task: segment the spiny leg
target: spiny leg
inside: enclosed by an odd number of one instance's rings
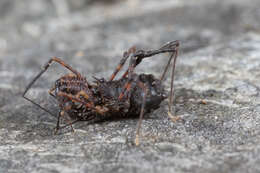
[[[174,41],[172,41],[167,43],[160,48],[156,50],[151,50],[147,51],[141,50],[136,51],[136,52],[133,56],[137,57],[137,58],[136,62],[135,67],[139,64],[141,63],[144,58],[149,58],[157,54],[164,53],[168,53],[172,52],[172,54],[168,61],[163,73],[160,79],[162,81],[165,77],[165,75],[169,67],[173,57],[175,58],[173,65],[173,71],[175,70],[176,58],[177,58],[179,45],[180,44],[178,40]],[[122,77],[126,77],[128,74],[128,70],[127,70]],[[174,56],[173,55],[176,53],[176,55]]]
[[[177,39],[176,41],[172,41],[167,43],[160,48],[156,50],[148,50],[150,51],[139,50],[134,53],[131,58],[129,67],[123,75],[122,77],[124,78],[125,77],[128,75],[128,81],[125,85],[123,90],[119,97],[121,100],[124,95],[125,91],[126,91],[130,90],[131,86],[131,76],[133,73],[134,69],[137,65],[141,63],[144,58],[149,58],[157,54],[169,52],[172,52],[172,54],[168,61],[164,71],[160,79],[162,82],[163,80],[173,58],[174,60],[172,69],[171,84],[171,88],[169,100],[169,112],[173,111],[172,110],[173,98],[174,91],[173,88],[174,76],[175,66],[178,53],[179,43],[179,42]],[[172,118],[169,113],[169,117],[170,116],[172,120]],[[131,61],[132,59],[132,63]]]
[[[73,133],[74,131],[75,133],[75,131],[72,125],[73,124],[79,121],[79,119],[73,120],[75,121],[70,120],[65,116],[63,115],[65,115],[65,111],[64,110],[60,110],[59,113],[56,126],[54,133],[54,134],[58,134],[56,133],[61,129],[66,128],[64,127],[70,126]],[[64,117],[67,122],[67,124],[63,126],[60,127],[60,118],[63,117]]]
[[[55,134],[57,134],[58,130],[65,128],[68,126],[71,126],[72,131],[74,132],[74,129],[72,125],[77,122],[82,120],[78,119],[77,119],[73,121],[69,120],[66,118],[65,119],[69,122],[65,125],[60,127],[60,120],[61,116],[63,116],[61,112],[60,114],[61,110],[59,113],[59,114],[56,127],[54,133]],[[90,116],[86,119],[83,120],[85,121],[89,121],[95,118],[95,116],[93,115],[91,116]]]
[[[79,72],[74,69],[69,65],[64,62],[64,61],[59,58],[55,57],[51,58],[45,66],[44,69],[46,69],[47,71],[47,69],[52,63],[53,62],[57,62],[58,63],[72,72],[79,77],[83,77],[82,76]]]
[[[115,70],[111,76],[109,80],[110,81],[112,81],[115,77],[117,74],[121,69],[125,63],[129,56],[126,52],[125,52],[122,59],[121,59],[119,64],[117,66]]]
[[[105,114],[105,112],[109,111],[107,110],[109,109],[104,106],[104,107],[96,106],[95,107],[93,102],[86,102],[73,95],[63,92],[59,91],[57,95],[60,96],[68,98],[69,100],[73,102],[77,102],[82,104],[86,106],[88,108],[95,112],[98,112],[100,114]]]
[[[146,85],[142,82],[138,82],[138,86],[142,88],[144,93],[142,101],[141,111],[140,112],[139,119],[136,132],[135,143],[137,147],[139,144],[139,140],[141,125],[143,118],[145,107],[147,93],[147,89]]]
[[[62,97],[66,97],[69,101],[76,102],[80,103],[86,106],[86,107],[91,109],[94,113],[97,112],[101,114],[105,114],[106,110],[107,111],[109,110],[105,107],[94,107],[94,103],[89,103],[81,100],[77,97],[73,95],[63,92],[61,92],[61,91],[57,93],[57,95]],[[63,110],[59,112],[59,117],[58,115],[57,123],[55,131],[56,134],[58,130],[64,128],[68,126],[71,126],[73,133],[74,131],[72,124],[76,123],[77,122],[82,120],[78,119],[77,119],[73,121],[68,120],[64,115],[66,110],[68,110],[72,107],[68,106],[68,107],[65,106],[61,109]],[[64,126],[60,127],[60,120],[61,116],[65,117],[65,119],[69,122]],[[87,121],[91,120],[95,118],[95,116],[91,116],[83,120]]]
[[[56,99],[56,97],[52,92],[57,88],[53,87],[52,87],[48,92],[52,97]]]
[[[129,66],[125,73],[123,74],[122,78],[126,77],[128,74],[128,80],[125,85],[122,92],[121,92],[119,96],[119,100],[121,100],[124,96],[126,91],[128,93],[130,91],[131,87],[132,79],[133,81],[132,76],[133,76],[135,67],[142,62],[143,59],[147,57],[150,57],[157,54],[162,53],[169,49],[168,47],[164,47],[163,45],[162,49],[146,51],[142,50],[139,50],[133,54],[129,55],[131,56]]]
[[[57,133],[59,129],[64,128],[68,126],[71,126],[72,131],[74,132],[74,130],[72,126],[72,124],[77,123],[75,122],[79,121],[78,119],[73,121],[70,120],[69,121],[65,115],[64,117],[65,111],[70,109],[70,106],[66,107],[65,105],[59,112],[59,114],[57,120],[57,124],[55,130],[55,134]],[[69,100],[73,102],[78,102],[83,104],[88,107],[93,107],[93,104],[87,103],[79,99],[79,98],[67,93],[61,91],[57,93],[57,96],[65,97]],[[61,116],[66,118],[64,119],[67,121],[67,125],[60,127],[60,120]],[[52,96],[54,94],[50,93],[52,92],[52,88],[49,92]]]
[[[134,70],[136,66],[136,58],[132,56],[131,57],[129,67],[127,71],[129,71],[128,76],[128,80],[125,85],[123,89],[123,90],[119,96],[119,100],[123,98],[124,96],[129,94],[131,92],[131,88],[134,88],[136,84],[137,83],[139,87],[143,89],[144,93],[142,103],[139,119],[136,132],[135,143],[137,147],[139,145],[139,141],[140,131],[142,121],[144,112],[146,99],[147,93],[147,88],[143,82],[139,81],[139,79],[137,75],[134,75]]]
[[[172,41],[167,43],[160,48],[161,49],[155,50],[146,51],[140,50],[136,51],[136,52],[133,56],[137,58],[133,68],[134,68],[139,64],[141,63],[144,58],[149,58],[157,54],[169,52],[173,52],[172,53],[169,59],[162,75],[160,79],[162,83],[162,81],[163,81],[171,63],[172,59],[173,59],[172,67],[171,82],[171,87],[169,101],[168,107],[169,107],[168,115],[172,120],[172,121],[176,122],[179,118],[172,115],[172,109],[174,93],[174,87],[173,89],[174,79],[174,75],[176,62],[178,54],[179,44],[180,44],[178,40],[174,41]],[[128,75],[129,71],[130,70],[127,70],[122,77],[126,77]],[[129,83],[127,87],[127,84],[124,88],[129,87]]]
[[[52,63],[52,62],[56,62],[58,63],[69,70],[75,74],[79,77],[82,77],[80,73],[75,70],[70,66],[60,59],[56,57],[51,58],[46,64],[45,64],[43,68],[36,76],[28,85],[25,90],[22,96],[24,98],[40,108],[41,109],[53,116],[56,117],[55,115],[48,110],[43,107],[29,98],[25,96],[28,91],[36,81],[39,77],[40,78],[43,73],[49,68]]]
[[[63,126],[60,127],[60,125],[58,129],[56,126],[54,133],[55,134],[57,134],[58,130],[60,130],[69,126],[71,126],[72,132],[75,132],[73,126],[72,125],[79,121],[81,121],[77,119],[73,121],[71,121],[67,124]]]
[[[157,54],[164,53],[168,53],[172,52],[172,53],[176,52],[179,47],[179,42],[177,39],[176,41],[172,41],[165,44],[160,48],[155,50],[151,50],[147,51],[141,50],[136,51],[134,55],[133,56],[137,57],[137,58],[136,62],[135,67],[139,64],[141,63],[144,58],[148,58],[153,56]],[[164,78],[169,66],[172,59],[173,58],[170,58],[164,71],[161,77],[161,81]],[[128,69],[123,75],[122,77],[126,77],[128,74]]]
[[[120,101],[124,96],[125,94],[126,96],[126,93],[130,92],[131,88],[132,88],[131,85],[134,78],[134,71],[136,64],[136,57],[133,56],[133,54],[129,55],[131,56],[129,66],[127,70],[128,72],[128,79],[124,87],[122,92],[120,94],[118,98]]]
[[[82,90],[83,91],[78,92],[76,96],[72,96],[71,94],[71,96],[68,94],[64,92],[61,92],[61,91],[57,94],[60,96],[64,96],[70,99],[71,99],[71,97],[78,99],[78,100],[75,101],[81,102],[82,101],[78,98],[82,96],[87,100],[89,100],[90,104],[93,105],[94,105],[94,103],[87,93],[86,92]],[[56,88],[54,87],[52,88],[48,91],[49,94],[56,99],[56,96],[52,93]],[[85,105],[85,102],[84,103]]]
[[[120,62],[117,66],[115,70],[111,76],[109,80],[110,81],[112,81],[120,70],[121,70],[124,65],[126,61],[129,57],[130,54],[135,52],[136,50],[136,49],[134,46],[132,47],[126,52],[124,52],[123,57],[120,61]]]
[[[87,107],[92,108],[93,108],[93,103],[89,103],[82,100],[81,100],[75,96],[71,94],[66,93],[61,91],[60,90],[57,94],[57,96],[66,97],[68,100],[69,98],[69,101],[82,103],[83,104]]]
[[[55,127],[55,131],[54,133],[55,135],[58,131],[59,130],[60,130],[69,126],[71,126],[72,131],[74,132],[74,129],[72,125],[76,123],[76,122],[83,121],[89,121],[95,119],[95,116],[93,115],[91,116],[90,116],[87,118],[83,120],[81,119],[77,119],[73,121],[66,119],[66,120],[70,121],[65,125],[60,127],[60,121],[58,118],[56,129]]]

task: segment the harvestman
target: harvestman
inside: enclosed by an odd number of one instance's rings
[[[137,50],[134,46],[124,53],[122,58],[113,73],[107,81],[103,78],[99,79],[94,76],[94,81],[92,84],[88,82],[86,78],[77,71],[60,59],[56,57],[51,58],[36,77],[30,82],[23,94],[23,97],[43,110],[54,116],[54,114],[37,103],[25,96],[27,92],[35,82],[50,66],[54,62],[55,62],[66,68],[71,72],[63,76],[56,81],[53,87],[49,90],[49,94],[57,100],[59,104],[59,110],[57,123],[55,132],[62,128],[70,125],[73,131],[72,124],[79,121],[89,121],[98,117],[133,116],[139,115],[139,119],[137,127],[135,141],[136,145],[139,145],[139,137],[142,120],[144,114],[156,109],[159,108],[160,103],[167,97],[164,87],[162,84],[166,74],[166,73],[172,63],[171,82],[171,86],[169,100],[169,110],[168,114],[173,121],[177,119],[171,114],[172,110],[174,92],[173,88],[175,67],[179,46],[179,41],[173,41],[167,43],[158,49],[145,51],[146,50]],[[141,63],[143,59],[152,57],[157,54],[166,53],[171,53],[170,57],[162,74],[160,79],[156,79],[152,74],[137,74],[134,72],[137,65]],[[115,80],[115,78],[124,65],[128,58],[130,58],[128,68],[119,79]],[[60,118],[63,117],[68,123],[64,126],[60,127]]]

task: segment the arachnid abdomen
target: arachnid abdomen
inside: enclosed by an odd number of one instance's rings
[[[104,101],[104,105],[110,106],[109,109],[112,110],[118,110],[110,113],[120,114],[123,116],[127,116],[138,115],[140,112],[143,99],[144,92],[142,88],[138,85],[138,81],[144,83],[147,88],[147,94],[145,102],[145,112],[150,112],[151,110],[159,108],[160,103],[166,98],[166,96],[164,88],[160,81],[150,74],[142,74],[138,75],[134,74],[137,76],[137,80],[132,83],[131,87],[131,91],[122,98],[122,100],[118,99],[120,94],[123,90],[128,78],[123,78],[119,80],[109,81],[99,81],[97,89],[101,97]]]
[[[158,109],[161,102],[166,98],[167,98],[167,95],[162,84],[160,80],[156,79],[153,75],[149,74],[150,75],[144,74],[140,74],[139,77],[140,81],[146,84],[147,90],[147,94],[145,102],[145,110],[146,112],[150,112],[152,110]],[[138,87],[138,84],[137,86],[132,94],[130,98],[131,107],[130,108],[129,113],[134,113],[138,115],[140,113],[144,92],[142,88]]]
[[[106,81],[103,79],[96,79],[95,84],[93,85],[88,85],[85,79],[79,78],[77,76],[68,74],[62,77],[56,81],[55,86],[55,96],[62,110],[63,110],[72,118],[76,118],[82,120],[89,120],[89,117],[97,116],[101,117],[124,116],[131,116],[138,115],[140,112],[144,93],[142,88],[138,85],[138,81],[144,83],[147,88],[147,94],[145,102],[145,112],[149,112],[152,110],[159,108],[160,103],[166,98],[164,88],[160,81],[152,75],[142,74],[136,76],[136,81],[133,81],[131,87],[131,91],[127,94],[121,99],[118,98],[129,78],[123,78],[119,80],[110,81]],[[89,105],[93,105],[92,109]],[[88,91],[87,85],[89,87]],[[97,111],[103,109],[99,112]]]

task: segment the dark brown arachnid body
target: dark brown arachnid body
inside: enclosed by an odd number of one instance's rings
[[[63,76],[56,81],[53,87],[49,90],[49,94],[58,101],[60,109],[57,122],[56,132],[60,129],[69,125],[72,127],[72,124],[78,121],[89,121],[99,117],[132,116],[139,115],[139,120],[137,128],[135,143],[139,145],[139,133],[142,119],[144,114],[158,108],[160,104],[166,97],[166,93],[162,84],[166,73],[169,68],[172,60],[171,89],[169,99],[169,111],[168,115],[173,119],[176,119],[171,115],[173,100],[173,91],[174,73],[177,56],[178,55],[179,41],[173,41],[167,43],[160,48],[159,49],[146,51],[142,50],[138,50],[134,47],[130,48],[128,51],[124,52],[123,57],[111,76],[109,80],[101,79],[94,77],[95,81],[91,85],[82,75],[60,59],[55,57],[51,58],[44,67],[42,71],[35,77],[27,87],[23,94],[24,98],[36,105],[40,108],[54,116],[51,112],[41,106],[25,96],[27,92],[38,78],[44,73],[53,62],[58,63],[72,72]],[[156,79],[152,74],[136,74],[134,71],[136,66],[141,63],[143,59],[148,58],[161,53],[167,53],[165,52],[172,53],[168,61],[160,79]],[[115,77],[122,68],[128,58],[130,58],[128,67],[121,78],[114,80]],[[66,118],[67,122],[66,126],[60,127],[60,117]]]

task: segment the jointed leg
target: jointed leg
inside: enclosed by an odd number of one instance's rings
[[[144,93],[142,101],[142,105],[141,109],[138,123],[136,133],[135,143],[138,147],[139,143],[139,140],[141,125],[144,113],[145,106],[147,93],[147,88],[144,83],[140,82],[137,84],[143,89]]]
[[[79,77],[81,77],[81,74],[75,70],[70,66],[60,59],[56,57],[51,58],[46,64],[45,64],[43,68],[29,84],[26,88],[22,96],[27,100],[29,101],[40,108],[41,109],[47,112],[51,115],[55,117],[55,115],[43,107],[41,106],[37,103],[25,96],[28,91],[36,81],[37,79],[41,77],[41,76],[50,66],[53,62],[57,62],[58,63],[72,72]],[[51,95],[53,96],[52,93]]]
[[[26,88],[26,89],[23,94],[23,98],[27,92],[35,82],[38,78],[40,78],[41,75],[49,68],[52,63],[52,62],[56,62],[58,63],[72,72],[79,77],[81,77],[81,74],[75,70],[63,61],[60,59],[56,57],[51,58],[46,64],[45,64],[43,68],[40,72],[29,84]]]
[[[137,50],[135,49],[137,48],[133,47],[131,48],[126,52],[124,52],[123,57],[120,61],[120,62],[111,76],[109,81],[112,81],[114,79],[117,74],[121,69],[125,63],[127,59],[128,59],[130,54],[135,52]]]
[[[173,60],[171,78],[171,88],[170,92],[169,105],[169,111],[172,112],[172,108],[173,100],[174,92],[173,88],[174,82],[174,76],[176,61],[178,53],[178,48],[175,53],[174,51],[174,53],[170,56],[174,58]]]
[[[174,78],[176,62],[178,54],[179,45],[179,41],[172,41],[174,42],[170,42],[164,45],[161,49],[167,48],[171,48],[175,50],[170,57],[167,64],[161,77],[160,80],[163,81],[165,77],[166,72],[167,72],[169,67],[172,60],[173,59],[172,67],[171,78],[171,85],[169,101],[169,110],[168,114],[170,118],[174,121],[175,121],[179,118],[172,115],[172,110],[173,100],[174,92],[173,88],[174,84]]]
[[[72,132],[74,132],[74,129],[72,125],[77,122],[81,120],[76,119],[76,120],[68,122],[69,123],[65,125],[60,127],[60,125],[58,129],[57,130],[57,126],[54,133],[55,134],[57,134],[58,130],[60,130],[67,127],[67,126],[71,126]]]
[[[172,110],[173,99],[174,93],[173,87],[174,79],[174,74],[175,68],[178,52],[179,45],[179,41],[171,41],[173,42],[169,42],[164,45],[159,49],[155,50],[145,51],[141,50],[137,51],[133,54],[132,54],[129,67],[126,71],[122,77],[126,77],[128,74],[128,81],[124,87],[124,89],[122,93],[120,94],[119,99],[123,99],[122,98],[124,95],[125,91],[129,91],[131,87],[131,80],[132,80],[131,76],[133,73],[134,69],[137,65],[141,63],[144,58],[148,58],[157,54],[168,52],[172,52],[172,54],[168,61],[164,71],[160,79],[162,82],[165,77],[166,72],[167,72],[169,67],[172,60],[173,59],[172,69],[171,80],[171,88],[169,100],[169,112],[173,111]]]
[[[48,92],[50,95],[56,99],[56,96],[52,93],[55,89],[55,87],[52,87]]]
[[[136,51],[136,52],[133,56],[137,57],[137,58],[136,62],[135,67],[139,64],[141,63],[144,58],[148,58],[153,56],[157,54],[163,53],[170,52],[174,53],[178,51],[179,46],[179,42],[177,39],[176,41],[172,41],[167,43],[164,45],[159,49],[155,50],[151,50],[147,51],[141,50]],[[173,57],[170,57],[170,58],[164,71],[161,77],[161,80],[163,80],[171,62]],[[122,77],[126,77],[128,74],[128,69],[123,75]],[[177,59],[177,54],[176,57]]]
[[[128,79],[124,87],[122,92],[120,94],[118,99],[121,100],[124,96],[125,94],[126,96],[131,89],[133,87],[131,86],[134,78],[134,71],[136,64],[136,57],[133,56],[133,54],[129,55],[131,56],[129,66],[127,70],[128,72]]]
[[[75,96],[64,92],[60,92],[56,95],[68,98],[70,101],[75,102],[81,103],[95,112],[99,113],[100,114],[105,114],[105,112],[109,111],[107,110],[109,109],[104,106],[103,107],[99,106],[94,106],[94,103],[92,102],[86,102],[81,100]]]
[[[65,106],[65,107],[61,108],[63,109],[59,111],[59,114],[57,119],[57,123],[55,131],[55,135],[57,133],[59,129],[64,128],[68,126],[71,126],[72,131],[74,131],[73,127],[72,126],[75,122],[80,121],[78,119],[73,121],[69,120],[68,120],[66,116],[64,116],[66,110],[71,108]],[[93,108],[93,103],[91,104],[92,103],[87,103],[72,95],[64,92],[62,92],[61,91],[56,94],[59,96],[60,96],[68,98],[68,100],[72,101],[73,102],[78,102],[84,104],[86,107]],[[67,120],[67,125],[60,127],[60,120],[61,116],[65,117],[66,122]],[[54,94],[50,93],[52,92],[52,88],[49,92],[52,96]]]
[[[66,117],[67,116],[64,116],[65,112],[63,111],[59,111],[58,120],[57,118],[57,123],[54,134],[57,134],[58,130],[65,128],[68,126],[71,126],[72,132],[74,132],[74,129],[72,125],[77,122],[80,121],[81,121],[81,119],[77,119],[73,121],[72,120],[68,120]],[[61,116],[62,116],[66,118],[65,119],[67,122],[67,124],[63,126],[60,127],[60,120]],[[95,118],[94,114],[93,116],[89,116],[86,120],[85,118],[84,121],[88,121],[93,119]]]
[[[163,45],[161,49],[168,48],[170,48],[174,50],[171,56],[168,61],[163,73],[160,79],[161,81],[164,80],[166,72],[167,72],[169,67],[172,60],[172,58],[174,58],[173,67],[174,68],[171,70],[175,71],[175,69],[176,59],[178,55],[179,41],[172,41],[174,42],[170,42],[164,45],[164,47]]]
[[[54,134],[55,133],[56,134],[60,128],[60,119],[62,115],[61,110],[60,110],[58,114],[57,122],[55,130]]]
[[[109,110],[104,107],[94,107],[94,103],[88,102],[90,103],[81,100],[77,97],[73,95],[63,92],[59,91],[57,95],[60,96],[67,98],[69,101],[76,102],[80,103],[84,105],[88,108],[92,109],[93,112],[97,112],[101,114],[104,114],[106,110],[107,111]],[[77,122],[81,120],[79,119],[77,119],[73,121],[68,120],[64,115],[66,110],[68,110],[70,109],[70,105],[69,107],[64,106],[61,111],[60,111],[58,116],[57,123],[55,131],[56,134],[58,130],[64,128],[71,125],[72,131],[74,131],[72,124],[76,123]],[[69,122],[64,126],[60,127],[60,120],[61,116],[65,117],[65,119]],[[83,119],[87,121],[88,121],[95,118],[95,116],[90,116],[90,117]]]
[[[66,97],[67,98],[71,101],[73,102],[77,102],[81,103],[87,107],[92,108],[93,108],[93,103],[90,103],[83,101],[71,94],[70,94],[63,92],[61,92],[61,91],[56,94],[59,96]]]
[[[62,129],[63,128],[68,126],[68,125],[71,126],[72,132],[74,132],[74,128],[72,127],[72,123],[73,124],[79,120],[71,121],[66,118],[66,117],[67,116],[64,116],[65,112],[64,110],[60,110],[58,116],[57,123],[54,134],[57,134],[58,130]],[[60,126],[60,121],[61,115],[62,117],[65,117],[65,119],[68,123],[67,124],[67,125],[61,127]]]

